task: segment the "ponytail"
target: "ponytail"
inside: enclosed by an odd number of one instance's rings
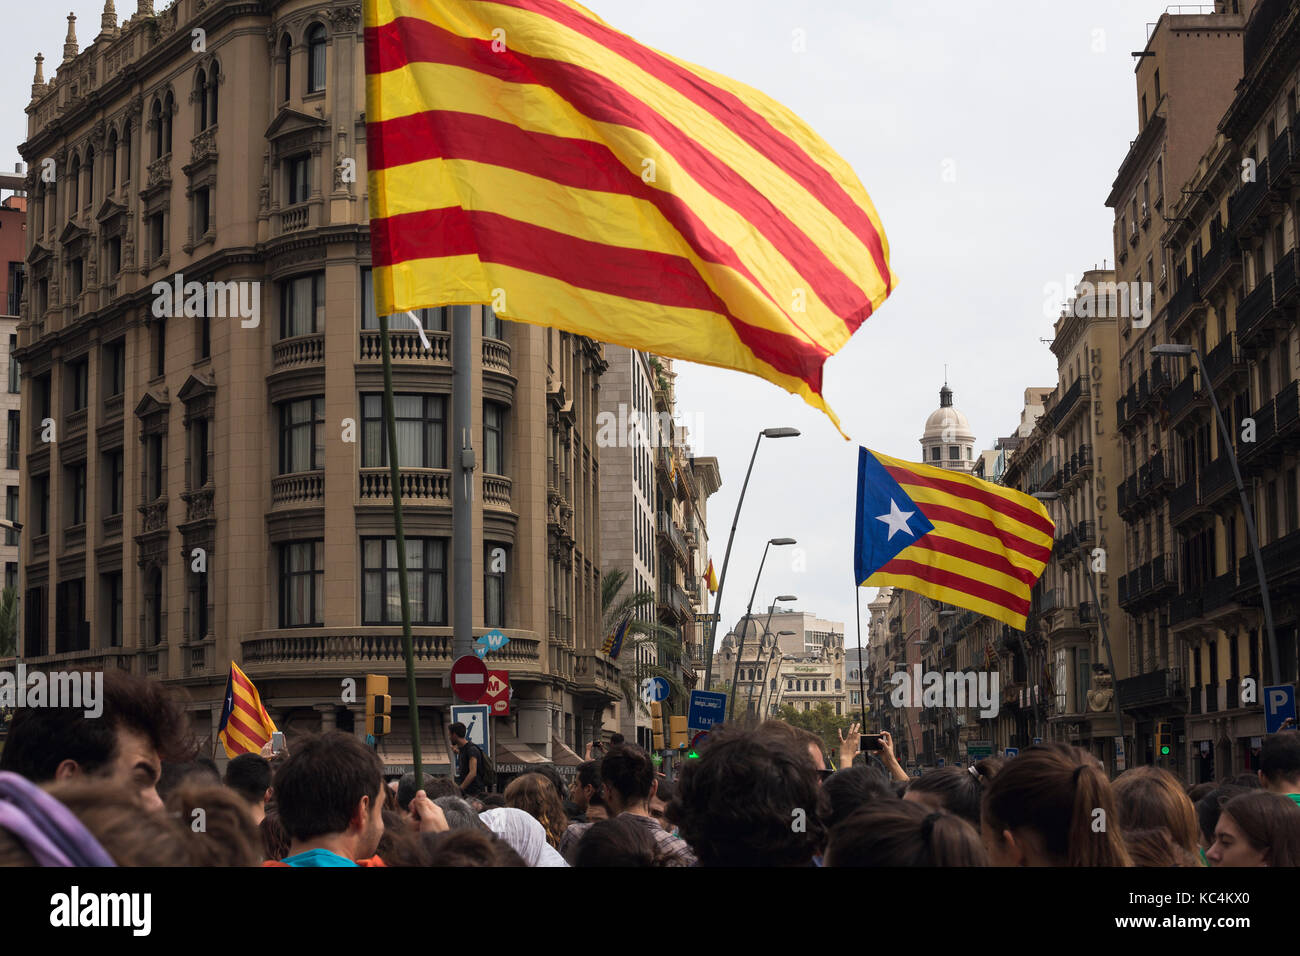
[[[1066,865],[1085,867],[1118,866],[1133,866],[1121,837],[1118,818],[1109,782],[1101,770],[1090,761],[1077,765],[1073,773],[1074,787],[1073,806],[1068,837]]]

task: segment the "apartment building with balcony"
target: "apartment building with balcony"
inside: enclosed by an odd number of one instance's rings
[[[219,717],[229,661],[236,661],[255,682],[278,725],[291,732],[338,728],[361,733],[363,701],[342,696],[342,681],[386,673],[394,703],[393,733],[379,745],[392,773],[410,764],[411,742],[401,632],[378,324],[370,290],[361,7],[353,3],[218,4],[181,0],[156,13],[150,0],[138,0],[137,13],[121,24],[108,2],[97,38],[81,50],[71,17],[62,63],[47,83],[38,56],[22,153],[31,168],[27,296],[18,332],[24,399],[33,410],[22,431],[24,657],[29,667],[123,668],[186,689],[196,735],[211,740]],[[603,353],[599,343],[540,327],[504,322],[485,307],[467,307],[472,331],[474,634],[500,628],[511,640],[486,661],[512,675],[512,715],[495,722],[498,769],[505,775],[548,760],[568,760],[597,734],[618,692],[618,667],[601,653],[599,459],[595,438]],[[407,318],[393,319],[393,373],[421,728],[426,765],[445,768],[445,681],[452,657],[451,542],[451,308],[423,310],[429,350]],[[167,315],[153,286],[188,281],[231,282],[261,313],[247,318],[225,311]],[[191,50],[196,28],[206,31],[205,52]],[[53,181],[35,173],[52,159]]]
[[[1296,681],[1300,578],[1300,397],[1297,322],[1300,294],[1297,219],[1300,214],[1300,154],[1295,133],[1300,91],[1300,2],[1258,2],[1243,31],[1243,73],[1213,139],[1183,187],[1163,242],[1191,291],[1167,319],[1168,342],[1195,346],[1205,358],[1205,374],[1192,359],[1173,359],[1178,385],[1165,402],[1177,483],[1170,495],[1169,515],[1179,543],[1178,589],[1148,612],[1167,617],[1169,629],[1187,649],[1180,671],[1186,691],[1185,729],[1188,779],[1205,780],[1256,769],[1265,720],[1259,702],[1242,699],[1243,679],[1252,677],[1258,686]],[[1271,674],[1258,575],[1229,455],[1228,439],[1237,457],[1256,525],[1273,607],[1282,674]],[[1211,409],[1211,391],[1229,424],[1230,438],[1225,440]]]
[[[1185,448],[1175,439],[1187,410],[1198,401],[1195,382],[1186,366],[1151,354],[1152,346],[1166,342],[1204,309],[1200,278],[1164,246],[1167,230],[1177,227],[1185,189],[1207,147],[1215,141],[1217,125],[1241,75],[1242,37],[1253,2],[1216,3],[1213,12],[1182,13],[1175,7],[1159,18],[1134,69],[1139,132],[1123,160],[1105,205],[1115,210],[1114,249],[1118,279],[1151,283],[1150,314],[1117,324],[1120,391],[1115,403],[1122,474],[1115,504],[1126,527],[1123,549],[1112,549],[1112,572],[1119,577],[1123,615],[1118,615],[1111,639],[1125,635],[1131,672],[1119,689],[1121,707],[1134,735],[1130,762],[1156,763],[1153,734],[1156,722],[1169,721],[1180,744],[1166,766],[1181,776],[1186,775],[1186,706],[1182,683],[1187,650],[1165,608],[1189,573],[1175,515],[1191,487],[1180,456]]]

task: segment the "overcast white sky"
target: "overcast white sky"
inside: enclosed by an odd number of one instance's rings
[[[757,431],[768,426],[797,426],[803,437],[763,443],[736,534],[720,635],[744,612],[765,540],[776,535],[798,538],[801,553],[774,548],[757,591],[756,609],[781,592],[799,595],[798,607],[847,624],[847,644],[856,644],[852,555],[857,444],[916,461],[922,424],[937,404],[946,364],[957,407],[970,418],[980,449],[1014,429],[1026,387],[1056,382],[1043,289],[1110,259],[1112,219],[1103,202],[1138,124],[1131,51],[1139,50],[1166,4],[1149,0],[1002,0],[802,0],[585,0],[600,17],[648,45],[754,85],[798,113],[850,162],[875,202],[889,239],[899,288],[827,366],[825,395],[854,442],[844,442],[826,417],[759,378],[678,362],[677,401],[697,432],[696,454],[718,457],[724,486],[709,502],[711,550],[719,570],[736,501]],[[0,46],[1,169],[11,170],[24,137],[34,53],[44,52],[47,79],[60,62],[68,12],[76,12],[83,46],[99,31],[101,0],[68,0],[61,6],[7,2]],[[804,30],[806,51],[792,52],[794,30]],[[117,0],[119,18],[134,12],[135,0]],[[956,181],[943,181],[946,160]]]

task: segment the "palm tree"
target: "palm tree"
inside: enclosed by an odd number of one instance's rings
[[[668,681],[671,691],[669,700],[679,704],[687,699],[685,690],[670,667],[680,662],[683,650],[680,637],[673,629],[653,621],[644,621],[637,614],[646,607],[653,608],[656,601],[654,592],[648,590],[625,595],[621,593],[629,574],[620,568],[603,573],[601,584],[602,625],[605,634],[613,634],[625,619],[630,619],[624,637],[620,654],[620,688],[627,703],[636,702],[642,713],[649,713],[649,709],[641,698],[640,687],[645,678],[661,677]],[[651,659],[642,662],[643,656]]]

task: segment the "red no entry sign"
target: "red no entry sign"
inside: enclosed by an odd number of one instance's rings
[[[484,662],[473,654],[460,657],[453,664],[451,670],[451,680],[452,690],[456,697],[467,703],[477,703],[486,691],[488,670]]]

